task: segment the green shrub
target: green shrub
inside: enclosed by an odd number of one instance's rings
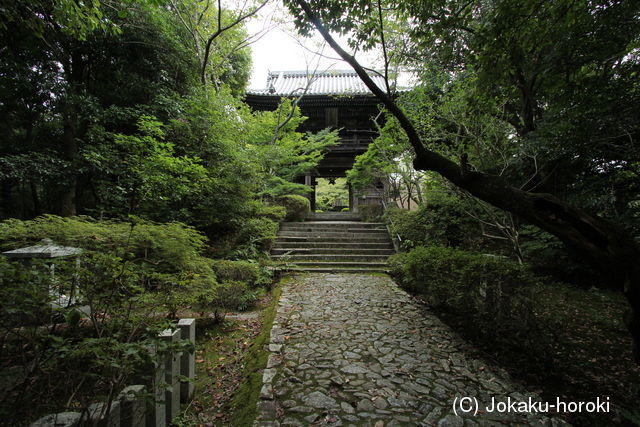
[[[572,284],[583,289],[598,288],[606,288],[610,285],[608,280],[594,272],[592,268],[575,252],[569,248],[556,237],[532,225],[525,225],[520,228],[520,245],[525,260],[536,274],[551,277],[555,281]]]
[[[380,222],[382,218],[384,212],[383,208],[381,204],[375,205],[359,205],[358,208],[361,218],[362,222]]]
[[[246,220],[239,232],[237,236],[236,243],[237,246],[250,245],[255,246],[255,248],[258,252],[263,251],[268,251],[273,245],[277,238],[278,223],[275,222],[270,219],[265,217],[261,218],[254,218]]]
[[[285,207],[276,205],[268,206],[265,205],[256,212],[256,216],[266,218],[276,223],[280,223],[284,221],[287,215],[287,211]]]
[[[250,287],[263,286],[270,284],[271,280],[271,275],[269,271],[256,263],[245,261],[217,260],[212,262],[212,266],[217,278],[221,282],[236,281],[244,283]]]
[[[404,243],[404,249],[409,249],[414,246],[424,245],[427,244],[428,228],[427,224],[422,221],[418,216],[418,212],[405,210],[398,207],[389,207],[387,211],[387,216],[390,221],[388,221],[393,228],[394,232],[399,234]]]
[[[113,220],[99,221],[86,217],[65,218],[52,215],[46,215],[32,220],[24,221],[13,219],[0,222],[0,248],[5,251],[35,244],[45,239],[50,239],[57,244],[113,254],[120,257],[124,260],[148,267],[152,265],[155,272],[174,273],[181,271],[192,271],[203,275],[212,273],[208,263],[201,255],[206,246],[206,237],[192,227],[179,223],[154,223],[133,218],[129,222]]]
[[[67,400],[80,410],[97,399],[111,401],[133,377],[146,375],[139,369],[154,363],[159,363],[169,349],[158,336],[159,331],[177,327],[167,319],[168,303],[173,302],[168,293],[149,291],[151,284],[167,286],[171,283],[171,290],[181,280],[182,291],[180,295],[184,298],[195,290],[190,284],[203,283],[154,273],[153,268],[126,261],[112,253],[87,250],[80,255],[69,259],[58,258],[31,262],[30,266],[0,259],[0,346],[4,358],[0,371],[3,403],[0,414],[8,425],[23,425],[24,421],[49,411],[60,412],[68,408]],[[179,341],[175,350],[187,351],[186,341]],[[150,348],[157,349],[154,354],[149,353]],[[66,322],[66,326],[61,328],[59,322]]]
[[[218,285],[212,295],[202,299],[197,306],[207,314],[212,314],[217,321],[223,321],[227,312],[233,310],[245,310],[254,304],[258,298],[256,291],[250,291],[246,283],[239,281],[228,281]]]
[[[438,193],[431,195],[420,207],[418,211],[408,211],[395,207],[390,207],[387,211],[389,218],[393,221],[394,227],[393,231],[399,233],[407,249],[416,246],[436,246],[455,247],[465,249],[471,249],[477,247],[480,242],[481,231],[476,222],[466,213],[463,203],[454,197]]]
[[[158,340],[157,332],[173,327],[169,318],[175,318],[180,310],[200,310],[221,320],[229,310],[244,310],[253,305],[265,291],[256,287],[270,284],[273,273],[266,265],[242,261],[214,261],[200,255],[205,248],[205,238],[194,229],[177,223],[159,224],[135,220],[131,222],[97,221],[87,218],[64,218],[48,216],[31,221],[12,220],[0,223],[0,242],[4,250],[33,245],[44,238],[51,238],[55,243],[83,248],[83,253],[74,257],[33,262],[29,267],[0,258],[0,348],[4,357],[0,369],[0,383],[6,386],[1,397],[7,404],[0,412],[13,426],[18,417],[34,416],[55,407],[56,402],[66,402],[72,396],[71,404],[91,403],[98,395],[111,397],[116,395],[139,366],[153,362],[146,348],[158,348],[157,358],[164,357],[163,342]],[[257,246],[274,236],[277,225],[269,216],[283,216],[284,208],[265,209],[247,222],[239,235]],[[75,298],[80,306],[51,308],[51,293]],[[55,317],[68,323],[63,329],[51,321]],[[78,309],[81,305],[90,307],[90,314],[86,315]],[[20,411],[12,411],[13,407],[24,408]]]
[[[303,221],[305,216],[310,210],[310,204],[309,200],[305,197],[297,195],[287,195],[278,197],[275,201],[278,205],[282,206],[286,209],[286,213],[285,221]]]
[[[477,337],[481,337],[488,342],[500,342],[507,338],[529,333],[535,328],[532,291],[537,282],[534,276],[527,270],[516,263],[502,258],[450,248],[438,247],[416,247],[409,252],[393,255],[388,262],[393,275],[401,286],[411,292],[418,294],[432,307],[457,323],[463,324],[466,330]]]

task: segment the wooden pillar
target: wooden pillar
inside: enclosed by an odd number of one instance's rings
[[[305,178],[305,184],[313,189],[313,191],[308,194],[308,198],[310,202],[310,212],[313,213],[316,211],[316,192],[315,183],[316,185],[315,177],[310,175],[306,175]]]
[[[354,197],[354,194],[352,186],[350,183],[346,183],[348,184],[348,195],[349,201],[348,199],[349,207],[349,212],[357,212],[357,206],[356,201]]]

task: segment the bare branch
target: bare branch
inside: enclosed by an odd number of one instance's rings
[[[204,87],[206,84],[206,68],[211,51],[212,45],[216,38],[225,32],[240,24],[257,13],[267,4],[269,0],[264,0],[255,10],[245,13],[240,13],[236,19],[230,24],[223,26],[222,21],[222,9],[221,0],[218,0],[218,28],[207,40],[203,60],[201,66],[201,82]]]

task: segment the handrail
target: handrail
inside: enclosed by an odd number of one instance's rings
[[[391,227],[394,231],[395,232],[398,244],[396,248],[397,252],[402,244],[402,239],[398,232],[396,231],[395,230],[395,225],[393,222],[392,217],[388,216]],[[381,203],[383,207],[384,212],[386,213],[387,211],[387,207],[385,201],[381,197]]]

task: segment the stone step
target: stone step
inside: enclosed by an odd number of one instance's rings
[[[323,240],[313,241],[306,239],[293,239],[288,242],[283,239],[278,241],[274,244],[273,249],[294,249],[303,247],[306,248],[335,248],[337,249],[348,248],[352,250],[357,249],[393,249],[393,244],[386,239],[375,239],[380,241],[371,242],[366,240],[359,242],[354,242],[350,240],[340,239],[336,239],[330,242]]]
[[[271,252],[272,255],[283,255],[288,253],[292,255],[307,254],[315,256],[318,255],[341,255],[339,254],[349,255],[355,252],[353,248],[313,248],[300,247],[296,248],[274,248]],[[365,249],[359,248],[357,251],[357,255],[377,255],[382,257],[386,256],[387,257],[393,254],[393,249]]]
[[[281,229],[315,228],[336,229],[352,228],[363,229],[386,229],[385,223],[367,223],[338,221],[340,222],[294,222],[282,223],[280,226]]]
[[[328,273],[338,272],[345,273],[369,273],[374,272],[383,273],[388,272],[388,268],[385,262],[336,262],[317,261],[313,262],[299,262],[295,263],[296,267],[292,270],[297,271]]]
[[[356,254],[294,254],[292,255],[271,255],[272,259],[277,260],[281,258],[284,258],[292,262],[297,263],[301,261],[307,261],[311,262],[316,261],[349,262],[385,262],[389,255],[368,255],[364,254],[360,255]]]
[[[354,268],[337,266],[327,266],[323,267],[294,267],[289,270],[295,272],[320,273],[354,273],[358,274],[373,273],[387,273],[390,271],[386,268],[364,267],[357,268],[359,267]]]
[[[333,230],[281,230],[277,232],[277,236],[289,237],[305,237],[309,236],[316,237],[338,237],[348,235],[355,238],[366,237],[364,238],[377,237],[388,237],[389,235],[387,231],[374,229],[370,230],[361,230],[355,231],[346,229],[337,231]]]
[[[310,221],[360,221],[361,219],[359,213],[343,212],[310,212],[305,216],[305,220]]]
[[[287,236],[300,237],[311,236],[330,237],[343,236],[347,235],[351,237],[359,237],[388,236],[387,230],[376,230],[378,229],[367,230],[347,229],[338,231],[332,230],[323,230],[281,230],[276,234],[279,236]]]
[[[364,272],[387,272],[386,260],[394,252],[392,242],[384,223],[367,223],[339,220],[333,221],[326,217],[323,221],[287,223],[282,223],[278,235],[278,239],[271,252],[272,259],[277,260],[281,259],[293,265],[296,271],[359,273]]]
[[[315,236],[307,237],[285,236],[283,237],[279,237],[277,241],[288,245],[295,244],[299,247],[310,247],[321,244],[321,245],[328,246],[336,245],[336,247],[340,247],[340,245],[347,245],[356,251],[361,247],[365,247],[371,245],[391,245],[392,243],[388,237],[384,237],[358,238],[349,236],[339,237],[331,237]]]
[[[319,242],[323,241],[330,242],[337,242],[341,241],[358,243],[356,242],[372,242],[389,241],[389,235],[380,233],[372,234],[371,235],[359,233],[354,234],[340,233],[327,233],[318,235],[314,233],[298,233],[300,234],[292,233],[278,233],[278,240],[282,240],[284,242],[301,242],[305,241],[314,242]]]

